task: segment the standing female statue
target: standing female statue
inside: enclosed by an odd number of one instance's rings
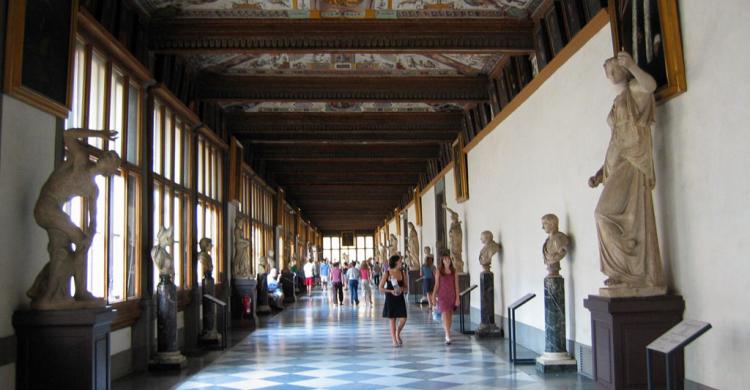
[[[637,296],[665,294],[666,289],[658,243],[651,191],[655,184],[652,150],[651,127],[654,122],[655,103],[653,93],[657,85],[652,77],[637,66],[629,54],[622,52],[617,56],[609,59],[604,63],[605,75],[620,89],[608,117],[608,123],[612,132],[603,167],[588,182],[592,188],[604,183],[604,187],[595,212],[600,251],[601,271],[609,278],[604,282],[607,287],[599,291],[604,295]]]
[[[449,208],[446,204],[443,204],[443,208],[449,212],[451,216],[451,224],[449,230],[450,251],[454,266],[457,273],[463,273],[464,263],[462,259],[462,238],[463,234],[461,224],[458,213]]]
[[[409,268],[412,270],[418,270],[420,265],[419,256],[420,252],[419,247],[420,249],[419,243],[418,234],[413,223],[409,221],[408,225],[409,229],[408,236],[408,254]]]
[[[110,176],[116,173],[120,165],[120,157],[113,151],[106,152],[96,162],[92,162],[83,140],[90,138],[115,140],[118,132],[106,130],[94,130],[74,128],[64,132],[63,138],[67,153],[67,159],[53,171],[43,186],[34,209],[34,218],[38,225],[47,231],[49,239],[48,247],[49,261],[37,277],[27,294],[32,299],[31,308],[43,310],[53,310],[103,306],[107,303],[102,299],[94,297],[87,289],[87,255],[96,231],[97,200],[99,192],[95,179],[97,175]],[[86,209],[86,216],[80,228],[73,223],[70,217],[63,209],[65,203],[77,197],[83,198]],[[70,297],[69,284],[72,275],[75,286],[75,297]]]
[[[243,217],[237,215],[235,219],[233,232],[234,246],[234,251],[232,259],[232,269],[234,278],[243,279],[248,279],[252,277],[251,268],[250,251],[249,253],[250,241],[244,238],[243,235],[242,223]]]

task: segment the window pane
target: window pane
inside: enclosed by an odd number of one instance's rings
[[[73,89],[71,99],[72,97],[72,109],[66,121],[65,128],[71,128],[84,127],[82,122],[83,116],[83,102],[85,75],[85,49],[83,43],[77,42],[75,50],[73,70]]]
[[[338,237],[331,237],[331,246],[333,249],[337,249],[340,248],[340,238]]]
[[[140,126],[140,89],[133,85],[129,85],[128,106],[128,115],[127,144],[127,161],[128,161],[134,164],[139,164],[139,132],[138,130]]]
[[[203,143],[202,139],[199,138],[198,142],[197,153],[197,175],[198,173],[197,182],[197,189],[198,193],[203,193],[203,185],[204,171],[203,166],[204,162]]]
[[[182,142],[183,148],[183,172],[184,182],[183,184],[187,187],[192,187],[190,175],[191,170],[190,161],[191,163],[190,133],[186,126],[183,132],[183,138]]]
[[[161,153],[161,134],[162,112],[160,104],[156,104],[154,109],[153,124],[153,150],[153,164],[152,169],[154,173],[161,174],[161,162],[162,158]]]
[[[104,245],[105,240],[104,233],[104,228],[107,224],[106,215],[106,178],[102,176],[97,176],[95,180],[97,186],[99,190],[99,195],[96,203],[96,222],[97,220],[95,236],[91,247],[88,252],[88,264],[87,285],[89,290],[94,296],[101,297],[105,297],[104,281],[106,276],[104,270],[106,255]]]
[[[120,157],[124,155],[122,148],[122,140],[124,136],[123,130],[124,116],[125,81],[123,75],[113,68],[111,80],[110,107],[109,129],[117,131],[118,137],[113,141],[109,141],[109,149],[117,152]]]
[[[179,196],[176,196],[172,199],[165,198],[165,204],[173,205],[174,214],[172,227],[174,225],[174,244],[172,250],[175,272],[175,285],[179,287],[182,285],[182,268],[183,260],[181,248],[183,225],[180,216],[181,205]]]
[[[109,243],[110,254],[109,263],[109,302],[115,302],[123,300],[125,277],[124,235],[126,206],[125,203],[125,181],[123,176],[118,175],[112,177],[111,206],[110,240]]]
[[[365,250],[360,248],[361,249],[357,249],[357,258],[356,256],[357,261],[362,261],[366,259],[365,254]]]
[[[174,181],[178,184],[182,184],[182,146],[182,124],[178,121],[175,126],[175,148],[174,165],[175,169],[174,176]]]
[[[367,236],[366,239],[366,248],[373,248],[373,236]]]
[[[374,250],[372,249],[366,249],[366,258],[374,258]]]
[[[359,248],[364,248],[365,246],[365,240],[364,236],[357,236],[356,241],[356,246]]]
[[[167,113],[165,117],[164,140],[164,176],[171,180],[172,178],[173,151],[172,150],[172,135],[173,137],[172,117],[171,113]]]
[[[131,174],[128,181],[127,198],[128,198],[127,213],[127,237],[128,241],[127,246],[127,298],[137,297],[137,280],[136,276],[137,270],[137,262],[136,260],[138,253],[136,225],[136,213],[138,190],[137,192],[138,184],[137,177]]]
[[[89,94],[88,128],[98,130],[105,128],[104,113],[105,113],[106,75],[106,63],[105,59],[95,52],[92,57],[90,87]],[[99,149],[103,149],[103,140],[100,138],[88,138],[88,142]]]

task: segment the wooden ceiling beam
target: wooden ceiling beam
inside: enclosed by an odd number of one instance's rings
[[[286,144],[290,143],[311,144],[336,143],[407,143],[411,144],[452,142],[457,136],[457,132],[435,131],[399,131],[344,132],[338,131],[333,132],[293,131],[283,132],[256,132],[235,134],[242,143],[249,144]]]
[[[385,172],[416,173],[420,173],[424,172],[426,164],[418,162],[400,163],[394,164],[370,163],[366,162],[354,163],[316,162],[306,163],[288,162],[286,163],[269,163],[266,167],[269,172],[282,173],[324,174],[328,172],[370,173]]]
[[[195,97],[199,100],[217,100],[239,102],[247,101],[282,102],[326,101],[345,102],[412,102],[443,103],[472,103],[489,100],[488,79],[482,76],[476,77],[356,77],[349,76],[329,77],[240,76],[227,76],[203,73],[196,82]]]
[[[158,53],[238,53],[308,53],[314,51],[323,51],[335,53],[504,53],[509,54],[534,53],[533,23],[530,19],[522,20],[507,18],[451,18],[424,20],[412,19],[378,20],[328,19],[252,19],[219,18],[203,19],[192,18],[164,20],[154,19],[149,27],[149,49]]]

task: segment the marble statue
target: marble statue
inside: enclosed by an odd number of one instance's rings
[[[277,268],[276,263],[275,253],[273,249],[269,249],[267,252],[267,256],[266,258],[268,263],[268,267],[267,269],[269,273],[271,269],[276,268]]]
[[[201,265],[204,277],[208,277],[208,275],[213,275],[213,263],[212,258],[210,253],[213,247],[212,239],[204,237],[199,242],[200,251],[198,253],[198,260]]]
[[[381,243],[379,252],[380,258],[381,263],[388,261],[388,247],[385,245]]]
[[[348,263],[349,261],[349,254],[345,252],[341,254],[341,259],[343,263]]]
[[[260,256],[258,263],[258,272],[259,274],[263,274],[267,273],[270,268],[269,269],[269,264],[266,256]]]
[[[388,257],[390,257],[399,254],[398,247],[398,239],[396,235],[394,234],[390,234],[388,251],[389,249]]]
[[[113,151],[108,151],[94,163],[89,157],[84,140],[88,138],[96,138],[115,140],[117,136],[116,131],[73,128],[65,131],[63,135],[64,144],[67,149],[67,158],[50,175],[42,187],[34,209],[34,217],[37,224],[47,231],[49,240],[47,248],[49,256],[49,261],[37,276],[27,295],[32,300],[31,308],[42,310],[53,310],[102,307],[106,305],[105,300],[93,296],[87,288],[87,256],[95,235],[97,226],[96,209],[99,191],[95,181],[96,176],[110,176],[116,173],[120,165],[120,157]],[[63,210],[63,205],[77,197],[83,197],[88,223],[84,222],[80,229]],[[70,289],[70,277],[74,278],[75,296],[71,296]]]
[[[666,294],[666,286],[659,249],[652,196],[655,181],[651,133],[651,127],[654,122],[655,103],[653,93],[657,85],[652,77],[637,66],[629,54],[622,52],[615,57],[608,59],[604,65],[607,78],[620,89],[607,119],[612,133],[603,166],[588,182],[591,188],[604,185],[595,213],[600,252],[601,271],[608,277],[604,282],[607,287],[600,290],[600,294],[608,296],[645,296]]]
[[[431,256],[433,256],[431,248],[429,246],[425,246],[423,250],[424,256],[424,258]]]
[[[483,231],[481,234],[481,241],[483,246],[480,252],[479,261],[483,268],[484,272],[491,272],[490,268],[491,268],[492,257],[503,248],[499,243],[494,241],[492,232],[488,231]]]
[[[165,228],[167,227],[161,227],[157,235],[157,245],[154,246],[151,251],[151,258],[158,270],[160,276],[168,276],[170,280],[174,280],[175,271],[173,257],[166,249],[173,247],[173,227]]]
[[[554,276],[559,275],[560,267],[559,262],[567,255],[567,251],[570,241],[569,237],[565,234],[559,231],[559,220],[557,216],[553,214],[547,214],[542,217],[542,229],[548,234],[548,238],[544,241],[543,250],[544,262],[547,266],[549,276]]]
[[[464,263],[462,259],[462,238],[463,234],[461,224],[458,213],[452,210],[444,203],[443,208],[451,214],[451,224],[449,230],[450,251],[454,266],[457,273],[463,273]]]
[[[233,278],[242,279],[247,279],[251,278],[251,261],[249,249],[251,242],[243,237],[242,220],[243,222],[244,217],[238,215],[235,217],[233,234],[234,244],[234,250],[232,260],[232,274]]]
[[[413,223],[409,222],[408,225],[409,229],[408,236],[408,258],[409,268],[412,270],[418,270],[420,266],[419,253],[419,241],[418,234],[415,227]]]

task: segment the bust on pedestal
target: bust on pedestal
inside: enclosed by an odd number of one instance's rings
[[[576,361],[567,353],[566,338],[566,323],[564,281],[563,277],[559,274],[560,268],[559,262],[566,256],[570,240],[568,236],[558,230],[559,221],[556,215],[552,214],[542,216],[542,226],[548,237],[543,245],[544,262],[547,266],[548,274],[544,279],[545,325],[545,353],[536,359],[536,367],[539,372],[577,371]]]
[[[152,357],[149,368],[154,369],[180,369],[186,366],[186,357],[179,352],[177,336],[177,298],[176,287],[173,281],[175,273],[173,259],[166,249],[173,247],[173,227],[167,228],[162,227],[157,236],[158,242],[151,252],[151,257],[159,272],[160,282],[157,287],[157,354]]]
[[[233,237],[232,280],[232,318],[240,321],[233,324],[249,324],[241,320],[246,319],[250,320],[250,326],[255,326],[257,323],[255,307],[257,298],[257,282],[252,276],[252,264],[250,254],[250,241],[243,236],[243,224],[245,217],[237,215],[234,222]]]
[[[213,276],[213,264],[210,252],[213,247],[211,239],[203,237],[199,242],[200,250],[198,254],[198,259],[202,267],[203,274],[202,287],[204,296],[207,295],[215,296],[215,284]],[[221,335],[217,332],[216,319],[216,305],[212,302],[204,298],[202,301],[203,317],[203,330],[199,340],[204,344],[213,345],[221,345]]]
[[[481,241],[484,246],[481,251],[479,261],[484,270],[480,273],[481,322],[475,333],[477,337],[502,337],[504,332],[495,324],[494,299],[494,275],[490,269],[493,256],[502,249],[501,245],[494,241],[492,232],[488,231],[481,232]]]
[[[267,282],[268,262],[266,256],[261,256],[258,266],[259,268],[259,272],[257,276],[257,298],[256,313],[261,314],[266,314],[271,313],[271,309],[269,305],[269,299]]]

